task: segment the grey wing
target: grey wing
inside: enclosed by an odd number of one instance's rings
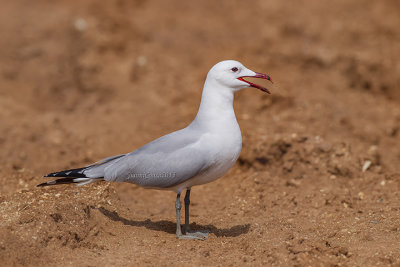
[[[109,157],[105,158],[101,160],[87,166],[85,167],[92,167],[97,166],[113,161],[126,155],[127,154],[118,154],[120,155],[116,155]]]
[[[106,158],[87,166],[81,169],[82,172],[86,177],[91,178],[97,178],[104,177],[105,169],[107,167],[113,164],[120,159],[126,156],[126,154],[119,154],[121,155],[117,155]]]
[[[106,168],[104,179],[108,181],[127,182],[134,183],[144,187],[163,188],[171,187],[180,184],[202,172],[210,165],[207,148],[201,145],[200,141],[202,137],[188,129],[184,129],[162,137],[131,153],[120,159]]]

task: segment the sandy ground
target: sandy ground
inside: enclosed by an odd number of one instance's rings
[[[161,1],[131,0],[89,1],[5,0],[0,10],[0,238],[0,261],[2,266],[31,265],[61,266],[140,265],[238,265],[313,266],[400,266],[400,261],[400,63],[400,1],[325,0],[281,1]],[[184,127],[193,119],[198,107],[205,76],[211,66],[223,59],[237,59],[251,69],[271,75],[275,82],[271,96],[254,89],[248,89],[236,94],[235,108],[243,137],[243,148],[238,164],[219,181],[192,189],[192,228],[212,230],[207,241],[177,240],[174,235],[175,227],[174,192],[145,190],[134,185],[98,183],[82,187],[70,186],[35,188],[44,174],[62,169],[80,167],[111,155],[129,152],[162,135]]]

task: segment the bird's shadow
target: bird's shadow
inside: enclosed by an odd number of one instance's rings
[[[176,224],[173,222],[165,220],[157,221],[152,221],[149,219],[142,221],[136,221],[127,219],[122,217],[115,211],[110,211],[102,207],[97,209],[104,215],[110,219],[114,221],[119,221],[126,225],[137,227],[146,227],[147,229],[166,232],[171,234],[175,234],[176,228]],[[194,230],[201,230],[208,229],[214,234],[219,237],[235,237],[244,234],[248,233],[251,225],[250,224],[238,225],[228,228],[219,229],[213,225],[199,225],[192,222],[191,227]]]

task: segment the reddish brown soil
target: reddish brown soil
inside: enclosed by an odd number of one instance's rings
[[[0,13],[0,257],[1,265],[94,266],[109,265],[280,265],[285,266],[322,265],[375,266],[400,265],[400,47],[400,5],[398,0],[367,1],[357,0],[319,1],[159,1],[131,0],[89,1],[10,0],[2,2]],[[211,228],[211,236],[205,241],[177,240],[174,235],[175,227],[174,194],[166,191],[145,190],[130,184],[92,184],[84,187],[66,186],[35,188],[36,184],[44,181],[43,174],[61,169],[79,167],[108,156],[131,151],[160,136],[183,127],[192,120],[197,110],[206,73],[212,65],[223,59],[237,59],[253,70],[270,74],[275,82],[271,96],[254,89],[248,89],[236,94],[235,109],[243,136],[243,149],[238,163],[225,177],[213,183],[192,188],[192,228]],[[361,171],[366,162],[372,163],[366,170]]]

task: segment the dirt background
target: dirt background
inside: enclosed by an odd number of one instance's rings
[[[400,46],[400,2],[395,0],[369,1],[356,0],[250,1],[168,1],[124,0],[94,1],[4,0],[0,10],[0,259],[1,266],[30,265],[75,265],[80,266],[121,265],[190,265],[375,266],[400,266]],[[184,127],[194,118],[199,104],[203,82],[210,67],[223,59],[237,59],[253,70],[269,74],[275,82],[271,96],[254,89],[243,90],[236,95],[235,109],[243,136],[243,148],[239,161],[229,173],[219,181],[192,189],[192,227],[212,230],[207,241],[176,240],[175,235],[175,193],[142,189],[130,184],[92,184],[84,187],[66,186],[35,188],[45,173],[85,165],[111,155],[129,152],[162,135]]]

